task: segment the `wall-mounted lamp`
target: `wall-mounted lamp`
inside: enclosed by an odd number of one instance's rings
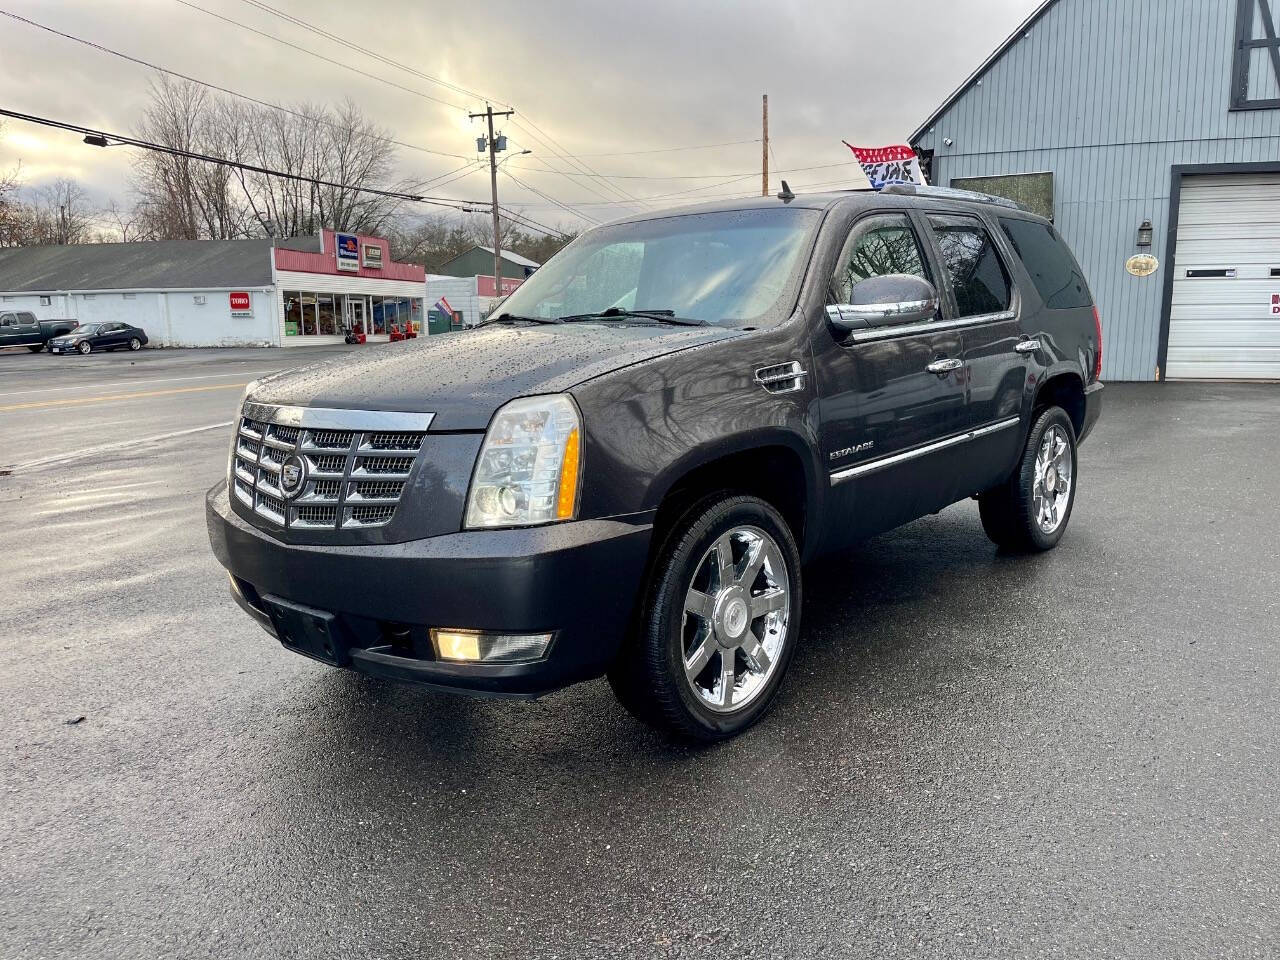
[[[1142,247],[1151,247],[1153,243],[1153,228],[1150,219],[1145,219],[1137,230],[1137,246]]]
[[[943,141],[944,146],[950,147],[954,144],[954,140],[950,137],[946,137]]]

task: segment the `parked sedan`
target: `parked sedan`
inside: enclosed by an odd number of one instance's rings
[[[138,350],[149,341],[146,333],[140,328],[119,322],[81,324],[68,334],[49,340],[49,348],[52,353],[69,353],[74,351],[86,355],[96,350],[111,350],[123,348]]]

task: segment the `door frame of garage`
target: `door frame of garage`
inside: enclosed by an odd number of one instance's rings
[[[1244,174],[1280,174],[1280,162],[1243,162],[1237,163],[1190,164],[1171,166],[1171,175],[1163,293],[1157,364],[1160,380],[1166,380],[1167,357],[1170,329],[1178,227],[1183,178],[1189,176]]]

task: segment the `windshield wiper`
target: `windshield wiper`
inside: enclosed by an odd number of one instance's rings
[[[676,316],[673,310],[628,310],[615,307],[611,307],[603,311],[598,312],[564,316],[559,319],[565,322],[580,322],[596,320],[623,319],[647,319],[655,322],[686,326],[708,326],[707,321]]]
[[[494,317],[489,318],[476,325],[477,328],[483,326],[494,323],[503,322],[527,322],[541,324],[557,324],[562,322],[562,318],[537,317],[504,313]]]

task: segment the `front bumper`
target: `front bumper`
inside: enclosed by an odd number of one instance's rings
[[[1099,381],[1087,386],[1084,391],[1085,406],[1083,427],[1076,441],[1081,444],[1095,426],[1101,414],[1103,402],[1103,383]]]
[[[233,597],[274,636],[281,636],[281,602],[304,610],[303,618],[323,624],[323,644],[285,644],[293,650],[374,675],[491,695],[533,696],[601,674],[615,656],[636,604],[652,531],[650,523],[609,520],[581,521],[528,529],[461,532],[390,545],[310,546],[283,543],[244,521],[230,507],[224,482],[207,495],[206,516],[213,553],[231,575]],[[547,655],[540,661],[510,664],[457,663],[435,660],[428,633],[432,627],[519,633],[555,633]]]

